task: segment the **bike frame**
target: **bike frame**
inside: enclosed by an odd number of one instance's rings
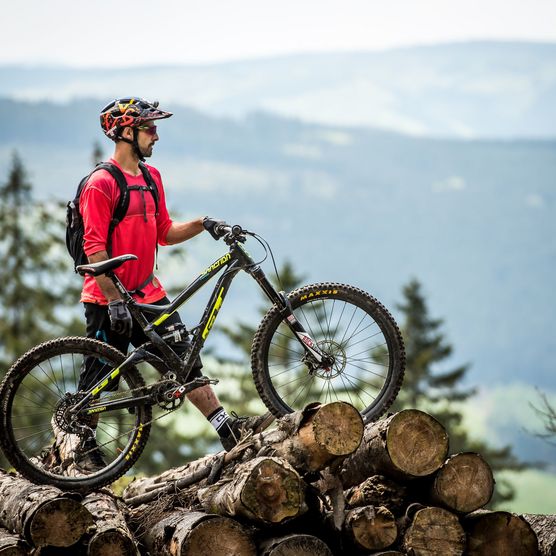
[[[228,241],[230,247],[229,252],[215,261],[188,286],[180,292],[174,300],[165,306],[137,303],[114,273],[110,272],[106,274],[112,279],[132,315],[142,328],[151,344],[161,352],[162,358],[146,349],[145,345],[138,347],[116,368],[101,378],[74,407],[74,414],[80,413],[83,408],[86,415],[90,415],[133,406],[140,399],[155,404],[148,392],[145,396],[119,399],[114,401],[88,404],[94,399],[128,367],[146,361],[156,361],[173,369],[178,369],[177,375],[183,384],[175,393],[175,397],[179,398],[192,389],[186,386],[187,379],[206,341],[233,280],[239,271],[243,270],[253,277],[272,303],[282,307],[284,320],[303,346],[308,355],[318,364],[322,364],[325,359],[324,355],[293,314],[285,293],[276,291],[260,267],[252,258],[237,238]],[[156,330],[160,326],[198,291],[224,269],[217,282],[198,325],[191,330],[193,340],[184,360],[179,357],[172,348]],[[157,316],[151,322],[144,314],[148,312]],[[210,383],[207,378],[204,383]]]

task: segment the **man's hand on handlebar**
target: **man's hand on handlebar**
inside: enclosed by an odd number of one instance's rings
[[[203,220],[203,226],[210,234],[215,240],[219,240],[222,237],[229,231],[228,226],[225,222],[221,220],[217,220],[207,216]]]
[[[222,220],[217,220],[206,215],[203,219],[203,225],[205,229],[212,237],[218,241],[222,237],[223,237],[230,231],[230,227]]]

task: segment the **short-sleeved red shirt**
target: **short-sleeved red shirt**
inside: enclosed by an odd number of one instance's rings
[[[158,188],[158,215],[153,197],[149,191],[131,190],[129,207],[126,216],[115,228],[112,234],[112,243],[111,256],[126,254],[135,254],[139,259],[135,261],[129,261],[116,270],[117,275],[127,289],[133,290],[143,284],[154,270],[157,243],[165,246],[168,231],[172,223],[167,210],[164,190],[160,174],[153,166],[147,166]],[[120,196],[120,191],[116,180],[105,170],[99,170],[91,175],[80,196],[80,208],[84,224],[84,251],[87,256],[103,250],[107,250],[107,237],[109,224]],[[95,280],[92,276],[85,276],[80,301],[99,304],[107,304],[106,300]],[[136,297],[139,302],[150,303],[165,297],[166,293],[156,277],[141,289],[145,297]],[[146,185],[143,175],[134,176],[122,170],[128,185]],[[122,169],[113,158],[110,162]]]

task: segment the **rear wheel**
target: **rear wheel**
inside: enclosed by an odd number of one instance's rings
[[[24,476],[33,482],[53,485],[65,490],[88,491],[110,483],[128,471],[139,457],[146,443],[150,431],[151,407],[139,404],[106,412],[101,410],[107,402],[133,397],[146,385],[135,367],[129,368],[120,375],[118,385],[102,390],[90,404],[92,413],[82,412],[77,416],[71,410],[85,395],[78,391],[79,377],[84,367],[93,368],[99,379],[116,369],[124,360],[123,354],[107,344],[93,339],[78,337],[66,337],[43,343],[23,355],[9,370],[0,387],[0,442],[7,459]]]
[[[288,298],[295,317],[332,363],[315,368],[307,357],[306,350],[283,319],[281,308],[274,306],[265,316],[255,335],[252,348],[252,365],[254,381],[262,400],[276,417],[301,409],[311,402],[327,403],[340,400],[350,403],[360,411],[365,421],[375,420],[388,409],[395,399],[403,381],[405,355],[401,334],[392,316],[377,300],[362,290],[347,285],[331,283],[321,283],[300,288],[290,293]]]

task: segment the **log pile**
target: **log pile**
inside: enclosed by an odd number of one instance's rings
[[[434,555],[556,554],[556,517],[495,512],[483,510],[493,494],[494,480],[489,464],[477,453],[448,454],[448,433],[431,415],[415,410],[405,410],[365,426],[358,412],[349,404],[338,402],[325,405],[314,405],[279,420],[276,427],[259,434],[244,437],[231,452],[209,455],[158,476],[134,480],[119,498],[106,488],[80,499],[51,487],[34,485],[17,476],[0,473],[0,556],[6,555],[169,556],[229,556]]]

